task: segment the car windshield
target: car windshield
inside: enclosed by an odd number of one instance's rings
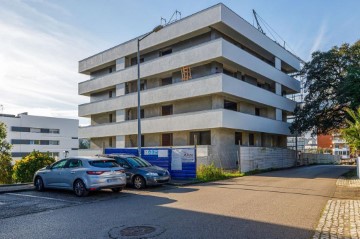
[[[120,167],[115,160],[92,160],[94,161],[89,161],[89,164],[94,167],[104,168],[119,167]]]
[[[150,163],[138,157],[128,157],[130,158],[126,158],[126,159],[131,166],[136,168],[145,167],[150,167],[151,165]]]

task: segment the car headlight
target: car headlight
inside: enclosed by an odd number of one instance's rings
[[[149,172],[145,174],[148,176],[159,176],[158,173]]]

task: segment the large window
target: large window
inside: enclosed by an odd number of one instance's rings
[[[235,102],[230,101],[226,100],[224,100],[224,109],[233,110],[233,111],[237,111],[237,103]]]
[[[169,134],[162,134],[162,146],[172,146],[173,144],[173,134],[171,133],[167,133]]]
[[[39,128],[24,127],[20,127],[12,126],[11,129],[11,131],[16,132],[23,132],[40,133],[46,133],[59,134],[60,130],[58,129]]]
[[[199,131],[195,132],[190,132],[190,145],[211,145],[211,132],[209,131]]]
[[[250,146],[254,146],[255,145],[254,138],[254,134],[250,133],[249,136],[249,144]]]
[[[11,142],[12,144],[17,145],[15,144],[32,145],[59,145],[59,140],[36,140],[18,139],[12,139]]]
[[[172,77],[167,77],[169,78],[165,78],[161,79],[161,86],[169,85],[172,84]]]
[[[235,132],[235,145],[240,145],[238,144],[242,145],[243,144],[242,141],[242,132]]]
[[[173,114],[173,107],[172,105],[168,105],[166,106],[162,106],[162,116],[171,115]]]
[[[159,54],[160,57],[163,56],[167,55],[172,53],[172,49],[171,48],[169,49],[165,49],[160,51]]]

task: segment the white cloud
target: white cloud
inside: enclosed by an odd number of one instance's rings
[[[319,30],[317,34],[314,39],[314,41],[310,50],[309,58],[311,55],[311,53],[315,52],[313,51],[321,50],[322,47],[326,44],[327,40],[326,34],[327,32],[327,24],[325,20],[320,24]]]
[[[39,11],[25,2],[15,1],[4,1],[0,10],[0,104],[4,106],[4,113],[16,114],[22,112],[28,112],[33,115],[56,116],[62,117],[77,118],[77,105],[88,101],[86,97],[78,96],[78,83],[89,78],[78,73],[78,61],[104,44],[100,39],[70,25],[64,23]],[[53,10],[55,9],[66,16],[70,13],[55,4],[44,4]],[[82,118],[81,124],[88,122]]]

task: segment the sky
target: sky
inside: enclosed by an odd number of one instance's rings
[[[89,120],[85,118],[78,118],[77,110],[79,104],[88,103],[90,98],[78,95],[78,83],[87,80],[90,76],[78,74],[78,61],[119,44],[149,31],[161,23],[161,17],[169,20],[172,14],[177,10],[181,12],[181,16],[185,17],[220,2],[211,0],[131,0],[23,0],[0,0],[0,113],[15,114],[26,112],[32,115],[37,115],[79,119],[82,126],[88,124]],[[318,50],[325,51],[336,45],[347,43],[351,44],[360,39],[360,0],[304,0],[300,1],[278,0],[224,0],[223,3],[253,25],[254,19],[252,13],[253,8],[286,42],[286,47],[307,62],[311,59],[311,53]]]

